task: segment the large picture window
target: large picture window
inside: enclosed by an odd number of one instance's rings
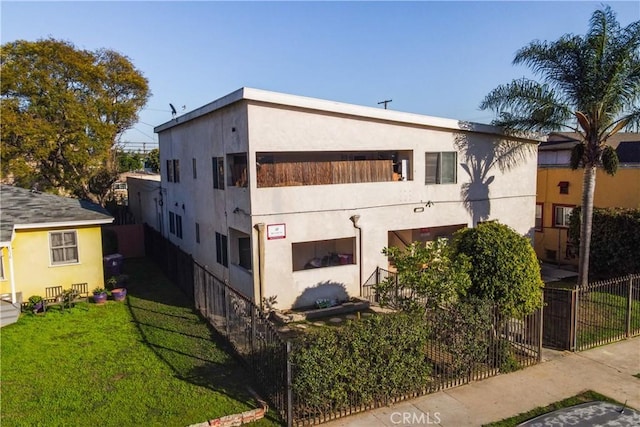
[[[292,251],[293,271],[326,267],[330,267],[351,264],[355,264],[355,238],[346,238],[295,243],[292,243]]]
[[[76,230],[72,231],[50,232],[49,236],[50,242],[51,261],[53,265],[70,264],[79,262],[78,253],[78,248],[77,235]]]
[[[425,166],[426,171],[425,182],[427,185],[432,184],[449,184],[457,182],[457,152],[439,152],[437,153],[426,153]]]

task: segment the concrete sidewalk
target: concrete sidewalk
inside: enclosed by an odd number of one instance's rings
[[[540,406],[545,406],[587,390],[592,390],[640,410],[640,379],[633,376],[640,373],[640,336],[631,339],[578,353],[544,351],[543,362],[535,366],[428,395],[391,406],[348,417],[325,424],[332,427],[345,426],[352,427],[378,426],[437,425],[447,427],[478,426],[513,416]]]

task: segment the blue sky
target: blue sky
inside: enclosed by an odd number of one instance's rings
[[[375,107],[380,100],[392,99],[389,109],[457,119],[490,122],[493,115],[478,109],[481,98],[498,85],[529,74],[526,68],[511,65],[514,53],[533,40],[555,40],[565,33],[585,34],[591,14],[602,3],[579,1],[555,2],[457,2],[158,2],[1,2],[1,43],[18,39],[35,40],[48,37],[67,40],[84,49],[110,48],[127,55],[149,80],[153,95],[135,127],[123,136],[130,148],[153,148],[157,139],[152,127],[171,119],[169,103],[173,103],[179,112],[192,110],[244,86]],[[623,26],[640,19],[640,1],[609,2]]]

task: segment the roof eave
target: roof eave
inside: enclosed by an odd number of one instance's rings
[[[108,219],[85,220],[50,222],[34,223],[14,224],[14,230],[23,229],[55,228],[68,227],[86,226],[110,224],[114,221],[114,218],[110,218]]]
[[[456,132],[474,132],[495,135],[505,138],[534,143],[538,143],[547,140],[540,135],[505,135],[502,129],[495,126],[453,119],[430,116],[345,103],[327,100],[244,87],[186,114],[175,118],[154,128],[154,133],[159,133],[237,102],[244,100],[326,112],[373,119],[452,130]]]

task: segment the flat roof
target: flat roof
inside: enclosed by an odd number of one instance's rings
[[[167,130],[242,100],[260,102],[272,104],[346,115],[408,124],[439,128],[457,131],[475,132],[491,134],[504,135],[500,128],[490,125],[445,118],[436,117],[385,109],[357,105],[263,90],[253,88],[243,87],[208,104],[177,117],[154,128],[154,132],[159,133]],[[538,142],[545,140],[541,135],[529,135],[520,137],[510,136],[512,138]]]

